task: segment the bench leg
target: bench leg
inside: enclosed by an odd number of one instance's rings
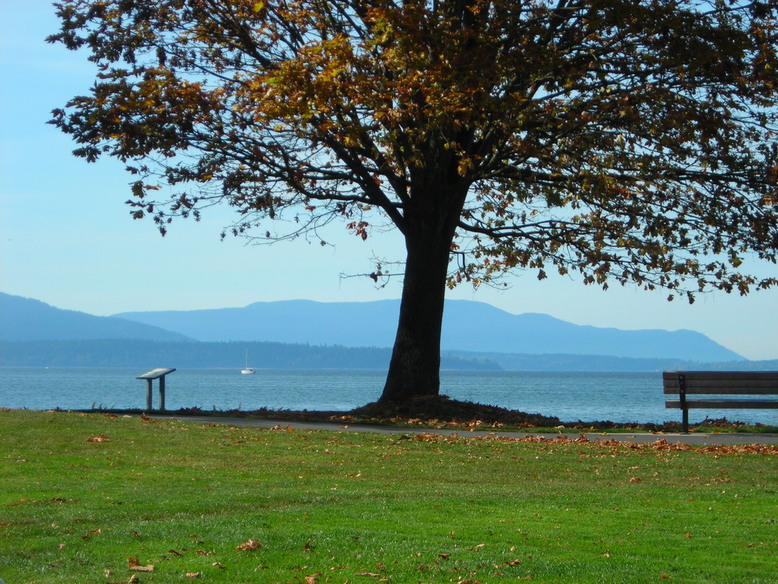
[[[146,411],[148,412],[152,411],[152,379],[147,379],[147,384],[146,407]]]
[[[678,374],[678,384],[679,390],[680,406],[682,410],[682,429],[683,433],[688,433],[688,410],[686,402],[686,382],[684,374]]]
[[[160,378],[159,383],[160,405],[160,410],[165,412],[165,377],[164,375]]]

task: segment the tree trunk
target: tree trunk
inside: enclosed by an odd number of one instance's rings
[[[394,345],[385,387],[379,401],[399,403],[404,402],[415,396],[440,394],[440,346],[446,284],[453,229],[439,229],[422,226],[410,234],[405,234],[407,254],[397,334]]]

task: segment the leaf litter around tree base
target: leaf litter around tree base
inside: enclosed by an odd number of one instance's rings
[[[174,412],[179,415],[204,415],[242,417],[257,417],[287,421],[316,422],[333,422],[343,424],[369,424],[389,426],[406,426],[459,429],[472,431],[494,429],[518,430],[549,429],[576,431],[615,430],[677,433],[681,431],[680,422],[650,423],[617,423],[605,420],[589,421],[563,422],[557,417],[519,411],[502,407],[452,399],[444,395],[414,396],[403,402],[373,402],[349,411],[311,411],[277,410],[265,408],[251,411],[236,410],[222,411],[208,411],[193,407]],[[777,432],[778,427],[759,424],[752,425],[723,419],[706,419],[690,429],[708,432]]]

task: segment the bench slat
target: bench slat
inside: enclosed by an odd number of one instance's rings
[[[778,371],[663,371],[663,377],[668,378],[675,378],[679,373],[693,379],[730,379],[737,380],[746,378],[754,380],[769,380],[778,381]]]
[[[714,393],[740,395],[778,395],[778,372],[690,371],[681,372],[663,372],[663,385],[665,394],[677,394],[679,391],[678,374],[684,374],[687,394],[709,394]]]
[[[686,394],[721,394],[744,395],[778,395],[778,386],[766,386],[762,387],[750,385],[739,386],[735,386],[727,384],[713,384],[702,386],[686,383]],[[678,384],[671,386],[664,385],[664,394],[679,394],[679,389]]]
[[[692,400],[686,399],[686,409],[702,409],[706,408],[715,409],[778,409],[778,400],[760,400],[712,399]],[[665,404],[667,408],[681,409],[681,404],[680,400],[667,400]]]

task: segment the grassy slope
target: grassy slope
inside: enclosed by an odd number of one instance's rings
[[[661,442],[644,447],[619,443],[597,444],[566,440],[506,440],[263,430],[170,422],[145,422],[134,417],[0,410],[0,578],[10,583],[113,582],[169,583],[186,581],[283,583],[346,582],[500,583],[524,578],[542,582],[733,582],[773,582],[778,575],[778,446],[679,448]],[[128,556],[154,572],[132,570]]]

